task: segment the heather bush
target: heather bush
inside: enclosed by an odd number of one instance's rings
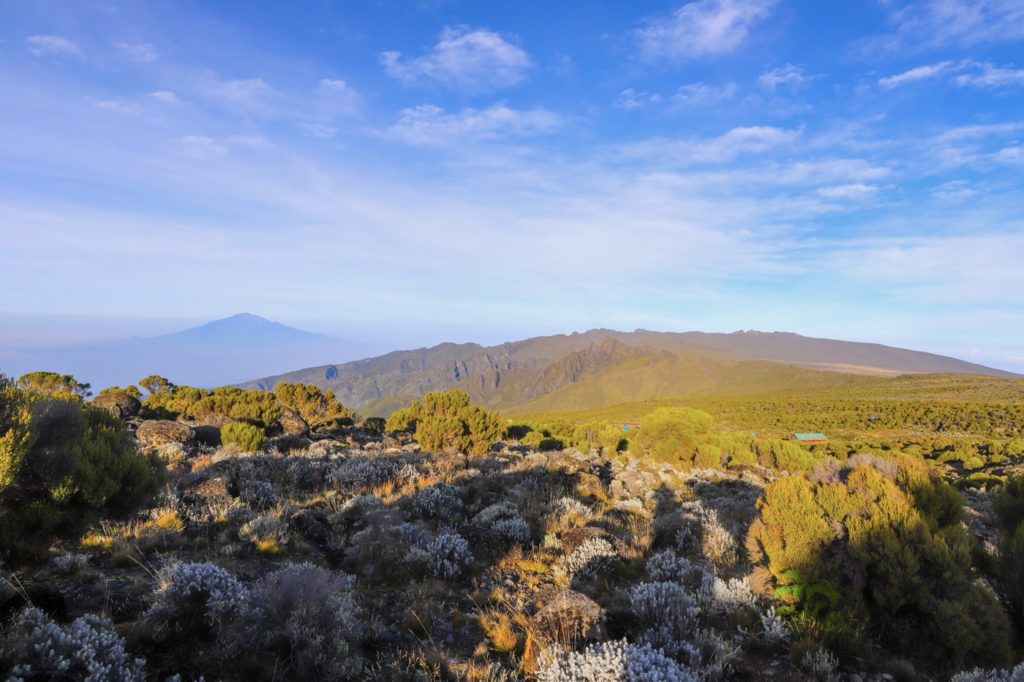
[[[9,673],[9,680],[52,680],[60,682],[75,682],[82,679],[91,682],[141,682],[145,680],[145,660],[132,657],[125,651],[125,640],[116,634],[110,621],[92,614],[85,615],[65,626],[58,625],[39,609],[30,606],[21,612],[6,633],[5,640],[0,646],[0,659],[14,664]]]
[[[636,441],[650,457],[658,461],[692,466],[694,455],[699,446],[708,444],[713,437],[713,418],[705,412],[683,407],[665,407],[654,410],[642,418]]]
[[[17,382],[18,387],[23,390],[45,396],[61,399],[72,399],[80,401],[90,396],[90,385],[78,382],[73,375],[44,371],[36,371],[22,375]]]
[[[250,593],[250,609],[245,621],[249,625],[240,632],[245,641],[238,643],[238,648],[250,655],[274,657],[272,668],[276,674],[291,679],[350,679],[361,671],[363,663],[358,651],[358,644],[363,635],[363,615],[353,595],[355,580],[351,577],[306,563],[286,566],[269,574],[254,584]]]
[[[416,543],[416,548],[421,552],[420,556],[431,574],[438,577],[451,578],[461,575],[474,559],[467,540],[455,531],[448,529],[443,529],[436,537],[429,539],[425,536]]]
[[[1005,670],[995,669],[989,670],[985,670],[978,668],[968,671],[961,672],[955,675],[951,678],[950,682],[1024,682],[1024,663],[1011,669]]]
[[[247,610],[249,599],[248,590],[225,570],[211,563],[195,563],[181,562],[169,565],[159,571],[152,604],[145,614],[145,619],[158,626],[163,636],[179,635],[204,639],[224,634]]]
[[[543,659],[537,677],[540,682],[697,682],[701,679],[692,671],[648,644],[631,644],[621,639],[593,644],[581,652],[550,650]]]
[[[220,437],[223,445],[237,445],[243,452],[254,453],[259,452],[263,447],[266,441],[266,434],[263,428],[244,422],[232,422],[222,426]]]
[[[590,537],[561,561],[560,568],[575,580],[587,580],[595,577],[609,569],[613,561],[618,558],[618,554],[606,539],[599,537]]]
[[[429,451],[452,451],[485,454],[492,443],[502,438],[505,428],[502,419],[497,414],[470,403],[469,396],[460,390],[454,389],[446,392],[429,392],[409,406],[393,413],[386,423],[389,431],[411,431],[422,448]]]
[[[438,483],[418,491],[411,498],[410,503],[413,511],[418,517],[433,519],[452,520],[460,515],[463,505],[458,487],[443,483]]]
[[[516,545],[523,546],[530,544],[531,536],[529,526],[526,521],[518,517],[501,518],[490,524],[490,531],[500,539],[505,545],[510,546]]]
[[[642,582],[633,586],[628,594],[630,609],[638,623],[637,641],[648,643],[663,650],[668,655],[690,661],[695,664],[699,661],[699,656],[692,642],[698,622],[699,609],[694,598],[679,584],[672,582]]]

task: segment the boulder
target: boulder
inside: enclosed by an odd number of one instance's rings
[[[123,392],[117,391],[99,394],[92,402],[93,406],[108,410],[111,414],[120,419],[128,419],[137,415],[141,408],[141,402],[135,397]]]
[[[289,409],[285,409],[277,420],[277,424],[285,435],[298,436],[308,436],[310,429],[306,421],[296,412]]]
[[[179,516],[190,523],[212,523],[224,515],[234,502],[234,498],[230,493],[226,479],[219,477],[214,477],[199,482],[180,493],[178,501]]]
[[[551,641],[560,642],[573,642],[581,640],[600,640],[605,638],[605,613],[602,607],[584,594],[565,588],[557,593],[532,617],[537,629]]]
[[[136,432],[136,436],[141,446],[145,448],[157,448],[168,444],[187,445],[194,439],[194,431],[189,425],[169,420],[149,420],[141,423]]]

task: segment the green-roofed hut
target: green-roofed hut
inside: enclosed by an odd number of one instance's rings
[[[794,439],[802,443],[815,443],[827,441],[827,437],[824,433],[816,432],[797,432],[792,435]]]

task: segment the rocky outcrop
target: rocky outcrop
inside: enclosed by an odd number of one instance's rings
[[[191,443],[194,438],[194,431],[189,425],[169,420],[151,420],[140,423],[135,435],[143,448],[158,448],[170,444],[185,446]]]
[[[116,417],[124,420],[137,416],[141,408],[141,402],[135,397],[123,392],[116,391],[99,394],[92,402],[94,406],[107,410]]]

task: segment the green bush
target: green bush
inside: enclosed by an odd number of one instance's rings
[[[665,407],[656,409],[642,418],[636,440],[637,444],[643,448],[648,456],[654,460],[687,466],[692,465],[699,446],[708,444],[714,439],[713,419],[709,413],[685,407]]]
[[[832,615],[818,611],[820,605],[795,603],[797,610],[819,621],[823,628],[839,627],[839,620],[857,623],[864,632],[875,634],[883,645],[904,656],[912,657],[941,670],[955,669],[965,663],[1004,664],[1009,652],[1009,627],[1005,612],[990,594],[974,587],[971,566],[972,541],[961,522],[963,505],[955,491],[932,474],[921,461],[903,455],[894,461],[874,458],[858,460],[839,477],[813,482],[802,476],[786,476],[768,485],[758,505],[760,517],[751,527],[747,545],[753,559],[762,562],[780,586],[789,584],[794,571],[809,584],[833,584],[841,595]]]
[[[261,450],[266,442],[265,430],[257,426],[243,422],[232,422],[222,426],[220,434],[222,444],[226,446],[232,444],[236,445],[245,452],[255,453]]]
[[[467,452],[477,454],[485,454],[492,443],[503,438],[505,429],[502,419],[497,414],[470,403],[469,395],[459,390],[453,389],[446,392],[429,392],[409,406],[393,413],[387,422],[387,429],[393,431],[412,431],[418,443],[426,450]]]
[[[83,403],[77,398],[63,397],[59,398],[28,394],[21,396],[28,401],[31,416],[28,440],[23,442],[20,466],[7,472],[14,484],[9,489],[14,493],[0,497],[4,523],[0,525],[0,546],[6,554],[30,552],[46,547],[55,535],[73,535],[89,520],[98,515],[120,515],[131,511],[156,493],[163,482],[164,467],[157,457],[139,453],[134,439],[121,422],[106,411]]]
[[[295,411],[311,426],[339,419],[347,419],[349,424],[359,417],[354,411],[344,406],[337,400],[333,391],[329,390],[324,392],[315,385],[299,383],[292,384],[281,382],[274,387],[273,394],[279,403]]]
[[[32,417],[28,397],[14,386],[7,377],[0,375],[0,491],[14,481],[32,441],[31,421]]]
[[[44,371],[37,371],[22,375],[17,382],[18,387],[24,390],[47,396],[84,399],[90,395],[90,385],[78,382],[73,375]]]

